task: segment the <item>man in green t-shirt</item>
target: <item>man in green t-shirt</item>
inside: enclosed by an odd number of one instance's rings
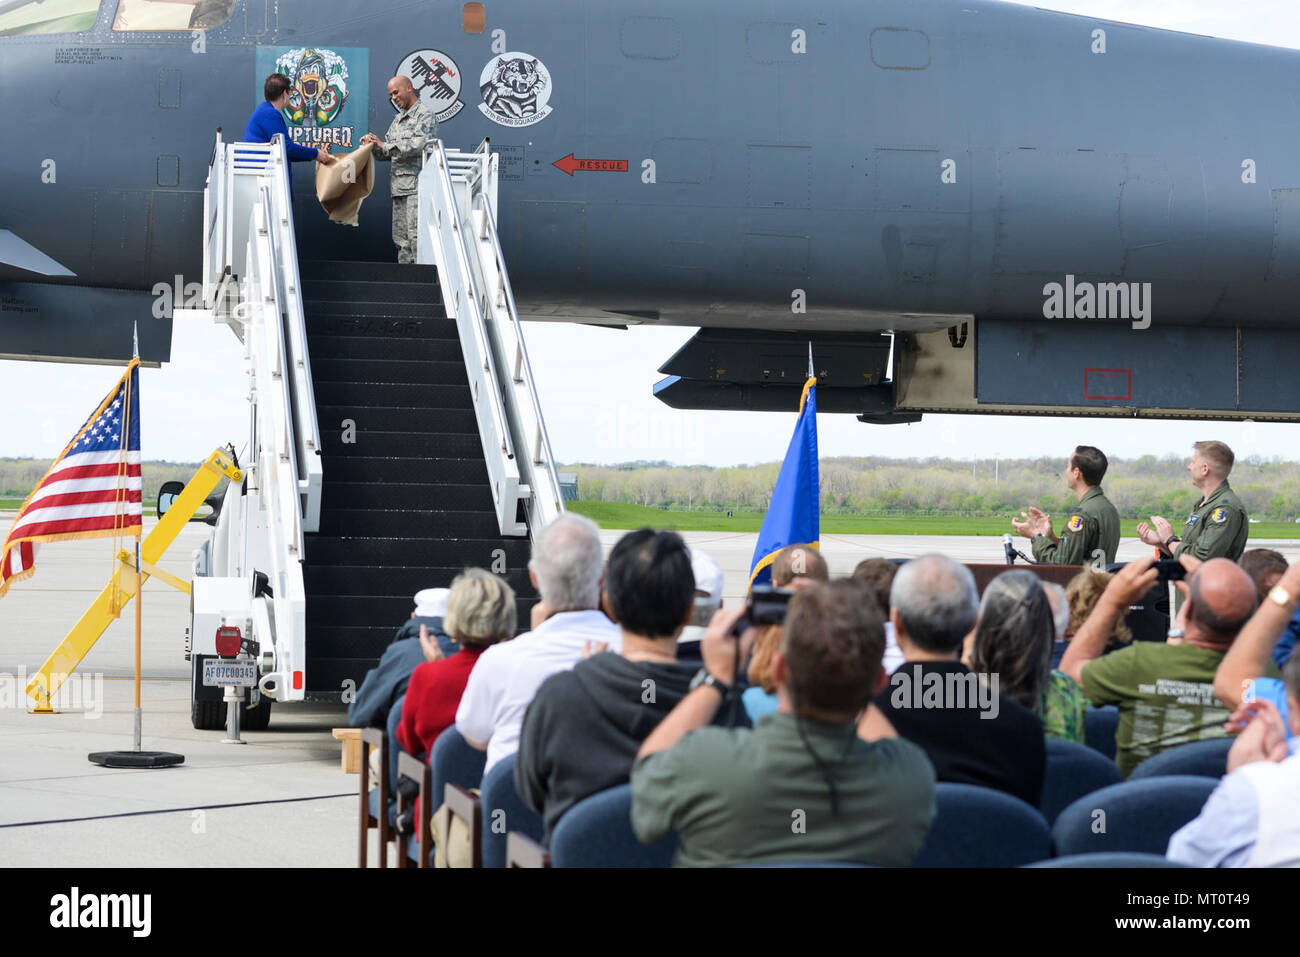
[[[886,680],[881,665],[885,642],[883,620],[871,594],[856,582],[847,580],[804,587],[790,601],[782,642],[771,663],[779,710],[761,718],[753,730],[706,727],[732,693],[737,643],[730,633],[744,608],[718,611],[701,643],[704,666],[689,692],[644,741],[631,774],[633,827],[640,841],[653,844],[675,830],[678,839],[676,861],[679,866],[728,866],[751,862],[849,861],[884,866],[906,866],[922,848],[934,814],[934,770],[922,749],[897,737],[868,742],[857,736],[857,717]]]
[[[1189,573],[1186,598],[1176,617],[1167,643],[1136,642],[1127,648],[1103,655],[1106,639],[1116,619],[1151,590],[1157,579],[1153,556],[1128,563],[1110,582],[1088,619],[1073,638],[1061,662],[1060,670],[1080,683],[1093,706],[1118,705],[1120,722],[1116,734],[1116,762],[1126,777],[1145,758],[1183,743],[1224,736],[1229,711],[1214,694],[1214,676],[1228,648],[1255,611],[1257,598],[1253,581],[1239,566],[1224,557],[1201,563],[1189,556],[1180,559]]]

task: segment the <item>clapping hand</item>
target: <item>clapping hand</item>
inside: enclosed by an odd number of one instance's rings
[[[1013,528],[1017,534],[1030,539],[1040,535],[1052,538],[1052,526],[1050,517],[1035,506],[1031,506],[1028,513],[1022,512],[1020,520],[1012,519]]]
[[[1163,547],[1164,543],[1173,535],[1172,527],[1168,521],[1160,516],[1151,516],[1151,523],[1144,522],[1138,523],[1137,530],[1140,539],[1143,543],[1157,547]]]
[[[426,624],[420,624],[419,639],[426,662],[434,662],[442,660],[444,656],[441,648],[435,637],[431,637]]]
[[[1243,704],[1231,715],[1226,727],[1230,732],[1246,726],[1231,747],[1227,761],[1227,771],[1232,772],[1243,765],[1260,761],[1280,762],[1288,757],[1287,734],[1281,716],[1276,707],[1269,700],[1257,699]]]

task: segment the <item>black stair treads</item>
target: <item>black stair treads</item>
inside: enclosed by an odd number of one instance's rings
[[[335,381],[392,384],[402,383],[416,384],[467,385],[468,381],[463,362],[459,360],[453,361],[418,360],[407,358],[390,358],[332,357],[318,356],[312,352],[312,377]]]
[[[309,677],[318,663],[332,659],[360,659],[366,662],[354,679],[355,685],[359,686],[366,670],[372,667],[390,644],[402,622],[410,617],[411,599],[408,595],[405,614],[391,625],[355,624],[322,624],[308,627],[307,657]],[[529,630],[529,617],[536,597],[516,600],[517,630],[521,632]],[[449,582],[431,584],[425,587],[445,587]]]
[[[325,456],[363,457],[378,456],[382,457],[437,456],[456,458],[482,458],[482,445],[480,437],[473,433],[426,433],[403,431],[373,431],[365,428],[366,415],[363,410],[355,421],[355,428],[345,435],[343,428],[322,431],[322,446]]]
[[[375,482],[386,483],[487,484],[488,472],[483,458],[480,454],[469,458],[350,456],[325,455],[322,462],[326,482]]]
[[[326,536],[381,538],[448,538],[454,536],[475,539],[499,536],[499,528],[494,512],[489,510],[477,511],[453,511],[342,508],[323,508],[320,519],[319,535]]]
[[[472,410],[472,398],[468,385],[383,384],[359,382],[337,382],[313,378],[313,387],[317,403],[330,406],[349,405],[360,408],[377,406],[413,409]]]
[[[299,263],[299,274],[301,279],[344,281],[364,283],[369,282],[404,282],[428,284],[437,282],[437,266],[383,262],[308,260]]]
[[[314,371],[318,362],[325,359],[438,361],[455,363],[463,368],[463,354],[453,325],[448,338],[403,338],[376,336],[309,336],[308,345]]]
[[[329,656],[314,658],[312,650],[311,630],[309,625],[305,686],[306,698],[311,701],[327,701],[342,702],[342,694],[346,690],[354,697],[368,670],[374,667],[382,649],[377,654],[345,658]]]
[[[412,594],[381,597],[380,596],[318,595],[308,597],[306,606],[308,643],[312,643],[314,635],[312,623],[317,622],[339,627],[352,625],[369,626],[376,622],[390,623],[394,631],[404,620],[409,618],[413,607]],[[517,623],[518,629],[527,630],[528,625],[527,611],[534,602],[530,601],[521,603],[517,601],[517,617],[522,616]],[[428,585],[424,587],[447,587],[455,576],[453,575],[434,586]]]
[[[333,482],[327,478],[322,487],[322,508],[403,509],[461,511],[492,511],[494,507],[491,493],[485,482],[472,485],[398,484]]]
[[[346,427],[344,422],[352,422],[352,428],[388,432],[405,430],[421,433],[450,433],[479,435],[475,415],[472,409],[408,408],[390,406],[367,406],[357,403],[337,404],[333,402],[322,402],[318,392],[317,399],[317,418],[321,432],[337,431],[341,438]]]
[[[306,279],[301,282],[303,299],[307,302],[317,301],[386,303],[437,304],[440,308],[442,303],[441,289],[437,284],[394,282],[353,282],[332,280]]]
[[[309,341],[319,336],[382,336],[402,338],[441,338],[458,339],[456,323],[445,315],[441,306],[405,304],[310,302],[304,304],[305,323]]]
[[[409,602],[413,595],[422,589],[434,587],[449,587],[454,578],[468,567],[491,568],[491,561],[471,561],[428,567],[398,565],[382,566],[314,566],[306,570],[304,578],[309,596],[336,596],[391,597],[395,595],[405,595]],[[525,574],[526,562],[513,566],[507,558],[505,567],[511,571]]]
[[[378,567],[411,567],[460,569],[469,565],[491,569],[495,561],[507,572],[526,567],[530,554],[529,540],[525,537],[515,538],[494,537],[485,539],[366,538],[313,534],[305,537],[306,569],[322,566]]]
[[[365,262],[307,262],[299,265],[314,391],[321,432],[324,476],[319,532],[305,536],[304,579],[307,595],[307,695],[311,700],[339,700],[349,681],[355,690],[412,610],[414,593],[426,587],[445,587],[466,567],[498,568],[516,591],[519,630],[527,630],[529,610],[538,598],[528,579],[529,539],[500,536],[456,324],[445,315],[435,267]]]

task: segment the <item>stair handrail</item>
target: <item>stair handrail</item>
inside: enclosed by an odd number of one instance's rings
[[[528,505],[538,512],[531,517],[530,525],[539,530],[565,512],[563,493],[533,371],[496,224],[495,212],[488,190],[488,178],[485,174],[479,181],[479,188],[473,191],[473,206],[482,214],[478,219],[479,235],[490,247],[498,280],[498,292],[503,294],[504,318],[513,332],[516,350],[512,379],[524,387],[532,411],[536,436],[526,478],[534,493]],[[535,466],[542,466],[543,476],[535,475]]]
[[[273,669],[261,677],[259,687],[272,682],[278,700],[302,700],[302,679],[295,681],[292,675],[305,673],[305,586],[303,577],[304,533],[299,463],[293,435],[296,425],[291,381],[293,365],[281,319],[284,314],[279,287],[282,249],[276,240],[276,219],[280,214],[271,184],[263,184],[259,191],[261,201],[250,211],[247,259],[245,345],[253,375],[256,445],[251,451],[249,493],[257,504],[248,514],[265,525],[266,547],[250,558],[249,567],[267,575],[270,588],[262,597],[269,598],[266,621],[271,633],[255,626],[255,632],[265,651],[274,650]]]
[[[264,658],[259,688],[278,700],[302,700],[305,696],[305,592],[302,567],[306,533],[318,530],[323,472],[295,240],[288,164],[283,137],[277,134],[269,143],[225,143],[217,133],[205,191],[204,300],[217,319],[227,322],[244,344],[249,370],[253,413],[246,487],[249,508],[239,510],[244,528],[231,539],[240,543],[241,556],[229,556],[225,567],[213,571],[218,576],[259,572],[268,576],[265,589],[250,578],[254,631]],[[223,511],[218,525],[234,520]]]
[[[306,532],[316,532],[319,526],[323,479],[320,432],[310,366],[289,185],[289,169],[282,135],[278,134],[268,143],[225,143],[217,130],[205,193],[205,222],[203,272],[205,305],[240,334],[240,258],[246,257],[250,209],[261,199],[261,187],[269,187],[267,227],[274,243],[275,295],[281,308],[277,331],[287,352],[286,379],[289,387],[292,434],[303,525]],[[245,259],[245,270],[253,264]]]
[[[419,182],[418,199],[422,227],[418,239],[418,259],[428,262],[430,258],[437,264],[444,305],[449,316],[456,321],[500,531],[504,535],[527,535],[528,524],[517,520],[517,504],[531,493],[521,482],[520,467],[505,410],[505,401],[485,316],[480,304],[483,300],[471,264],[471,252],[463,231],[447,154],[440,140],[430,144]]]

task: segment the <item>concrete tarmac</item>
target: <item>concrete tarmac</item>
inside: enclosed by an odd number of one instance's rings
[[[347,724],[340,705],[277,705],[268,732],[245,733],[248,745],[223,745],[223,733],[194,731],[189,718],[189,667],[182,654],[188,621],[188,597],[155,580],[145,585],[143,641],[143,748],[183,753],[184,765],[157,771],[103,769],[87,761],[88,752],[131,748],[133,715],[133,610],[109,628],[71,681],[61,714],[28,715],[22,690],[26,676],[38,668],[108,579],[111,567],[110,543],[96,540],[44,545],[33,579],[15,584],[0,604],[0,677],[0,704],[0,861],[9,866],[354,866],[356,857],[358,777],[340,772],[338,745],[329,729]],[[824,536],[821,548],[834,574],[846,574],[865,557],[909,557],[937,550],[963,561],[1000,562],[1003,550],[997,536]],[[684,538],[709,552],[724,570],[726,601],[742,599],[756,534],[690,532]],[[162,563],[163,568],[188,581],[192,552],[210,532],[205,525],[187,527]],[[1277,548],[1292,560],[1300,555],[1300,541],[1250,544]],[[1121,561],[1144,554],[1147,547],[1130,540],[1120,546]],[[610,530],[602,534],[607,550],[624,533]],[[8,527],[13,514],[0,513],[0,527]]]

